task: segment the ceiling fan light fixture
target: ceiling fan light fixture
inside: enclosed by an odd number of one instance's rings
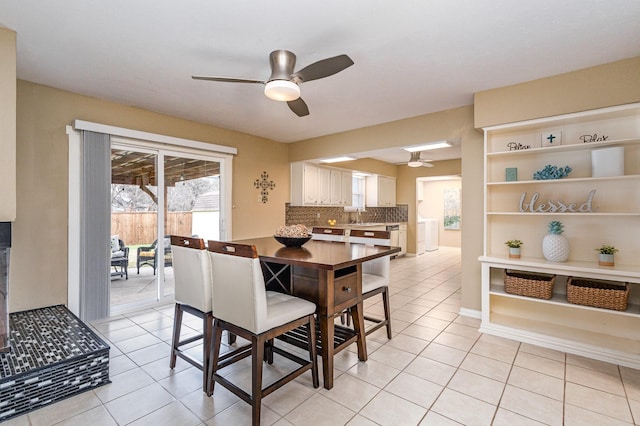
[[[271,80],[265,84],[264,92],[267,97],[273,100],[280,101],[292,101],[300,97],[300,87],[295,83],[291,81],[285,80]]]
[[[411,156],[409,162],[406,164],[410,167],[421,167],[423,163],[422,162],[420,158],[420,153],[421,152],[417,151],[415,152],[411,152]]]

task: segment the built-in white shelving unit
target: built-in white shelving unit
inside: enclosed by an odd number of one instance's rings
[[[479,259],[482,265],[482,332],[493,334],[640,369],[640,104],[634,104],[485,128],[485,170],[484,253]],[[569,276],[613,281],[630,286],[629,304],[624,312],[572,304],[566,302],[566,281]],[[557,275],[552,298],[547,300],[509,294],[504,291],[504,273],[506,269]],[[567,262],[552,263],[544,260],[541,247],[543,238],[547,233],[547,223],[559,219],[565,226],[564,235],[570,240],[570,256]],[[592,176],[592,151],[619,146],[624,152],[624,173],[614,176]],[[533,173],[547,165],[573,168],[568,177],[552,180],[533,180]],[[614,267],[598,266],[598,253],[594,249],[603,244],[612,245],[619,249]],[[523,240],[522,259],[508,258],[508,247],[503,243],[511,239]],[[559,203],[572,207],[570,212],[546,211],[550,205]],[[517,169],[517,181],[506,181],[506,168]],[[546,146],[545,137],[551,134],[558,145]]]

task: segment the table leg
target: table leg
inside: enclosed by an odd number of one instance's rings
[[[364,325],[364,320],[363,303],[361,302],[354,305],[351,309],[351,311],[354,329],[358,336],[357,345],[358,353],[358,357],[360,361],[367,361],[368,358],[366,346],[366,339]]]
[[[322,354],[324,387],[330,390],[333,386],[333,374],[334,362],[333,358],[334,354],[334,328],[333,317],[329,318],[320,314],[320,323]]]

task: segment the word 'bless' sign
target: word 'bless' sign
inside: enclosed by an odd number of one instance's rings
[[[534,193],[528,202],[526,201],[527,193],[523,192],[520,198],[519,208],[520,212],[556,213],[573,212],[588,213],[592,213],[592,203],[596,190],[591,190],[588,195],[587,200],[579,204],[578,202],[566,203],[560,200],[549,200],[545,203],[538,203],[540,196],[539,192]]]

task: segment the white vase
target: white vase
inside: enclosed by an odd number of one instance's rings
[[[567,260],[569,256],[569,241],[565,236],[558,234],[548,234],[543,238],[542,247],[543,254],[546,260],[553,262],[563,262]]]

